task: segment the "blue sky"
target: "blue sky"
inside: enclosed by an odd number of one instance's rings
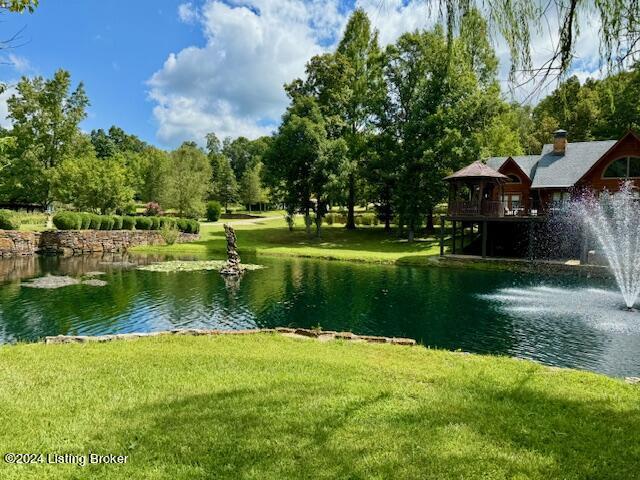
[[[42,0],[39,8],[31,15],[5,15],[0,26],[4,39],[24,28],[15,49],[7,52],[27,61],[29,65],[5,65],[0,68],[1,80],[12,82],[22,74],[50,76],[59,67],[70,71],[74,82],[83,81],[91,102],[89,117],[83,125],[84,129],[89,130],[116,124],[155,144],[157,125],[152,114],[152,103],[148,97],[145,83],[163,63],[169,53],[202,41],[200,28],[180,22],[177,12],[179,0],[161,0],[149,2],[118,0],[101,1],[93,0]]]
[[[401,33],[433,24],[423,0],[216,0],[156,0],[138,1],[116,0],[43,0],[34,14],[5,14],[0,25],[4,39],[24,28],[16,48],[1,52],[0,80],[12,84],[22,75],[41,75],[49,77],[58,67],[70,70],[74,82],[83,81],[91,102],[88,119],[81,125],[85,131],[117,125],[149,142],[162,147],[173,147],[185,140],[203,141],[206,132],[215,131],[220,137],[244,135],[253,138],[274,131],[287,104],[282,84],[304,74],[304,64],[313,55],[333,48],[340,36],[350,13],[356,4],[366,10],[383,44],[394,41]],[[578,74],[585,77],[593,71],[597,46],[587,30],[579,47],[582,52]],[[506,77],[509,56],[499,41],[495,44],[501,61],[501,76]],[[534,53],[543,57],[548,50],[544,43],[534,43]],[[5,100],[10,91],[0,98],[0,118],[6,114]]]

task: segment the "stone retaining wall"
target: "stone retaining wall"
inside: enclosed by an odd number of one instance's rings
[[[40,233],[5,230],[0,230],[0,257],[29,256],[34,255],[38,249],[40,238]]]
[[[299,328],[286,328],[281,327],[273,329],[229,330],[185,329],[179,329],[168,331],[141,333],[118,334],[97,336],[49,336],[45,338],[44,344],[60,344],[96,342],[100,343],[118,340],[125,340],[141,338],[174,335],[203,336],[228,335],[278,334],[290,337],[315,339],[320,341],[341,340],[360,342],[409,346],[415,346],[417,341],[407,338],[385,337],[378,336],[358,335],[348,332],[341,332],[305,329]]]
[[[159,231],[132,231],[128,230],[110,231],[91,230],[73,231],[22,232],[16,231],[0,230],[0,257],[28,256],[36,253],[66,255],[79,255],[93,253],[114,253],[123,252],[132,247],[146,245],[164,245],[167,244]],[[194,241],[200,238],[198,234],[192,234],[180,233],[176,243],[184,243]]]

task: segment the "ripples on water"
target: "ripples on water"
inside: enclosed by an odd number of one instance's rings
[[[229,285],[215,272],[191,272],[173,273],[145,272],[126,267],[126,262],[152,262],[160,258],[108,258],[78,257],[71,259],[32,258],[0,261],[0,342],[37,339],[47,335],[66,334],[92,335],[187,328],[237,329],[280,326],[321,327],[325,329],[352,331],[356,333],[412,337],[428,346],[529,358],[553,365],[588,369],[616,375],[640,375],[640,314],[621,311],[622,300],[610,282],[566,278],[549,278],[503,272],[395,267],[294,259],[260,259],[251,262],[267,265],[264,270],[247,273],[238,285]],[[76,276],[92,271],[104,271],[105,288],[76,285],[55,290],[39,290],[20,287],[22,281],[49,273]]]

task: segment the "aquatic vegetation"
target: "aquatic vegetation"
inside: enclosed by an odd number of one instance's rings
[[[90,279],[84,280],[68,276],[47,275],[43,277],[36,278],[28,282],[22,283],[23,287],[42,289],[56,289],[76,285],[84,285],[98,287],[106,286],[108,282],[95,279]]]
[[[220,271],[225,265],[227,261],[219,260],[210,260],[206,261],[171,261],[142,266],[138,267],[138,270],[157,272],[163,272],[167,273],[176,272],[203,271]],[[264,268],[262,265],[242,264],[242,268],[246,271],[258,270]]]

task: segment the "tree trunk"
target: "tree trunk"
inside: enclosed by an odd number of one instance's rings
[[[347,218],[346,229],[351,230],[356,229],[355,220],[355,176],[353,173],[349,175],[348,184],[348,209]]]
[[[429,208],[427,216],[427,223],[426,230],[428,234],[432,234],[435,232],[434,221],[434,215],[433,208]]]
[[[306,207],[305,212],[305,227],[307,235],[311,235],[311,221],[309,211],[309,207]]]

